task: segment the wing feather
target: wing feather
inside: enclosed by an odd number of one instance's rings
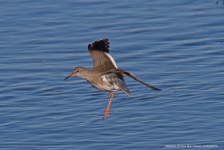
[[[123,75],[120,73],[109,72],[107,73],[102,75],[104,81],[105,80],[109,82],[109,83],[113,85],[113,84],[119,87],[120,89],[121,90],[125,93],[131,97],[134,97],[129,93],[129,89],[127,87],[126,83],[124,82]]]
[[[93,59],[94,63],[93,68],[93,70],[98,71],[100,71],[105,72],[115,68],[117,68],[117,66],[113,58],[109,53],[109,44],[108,39],[101,39],[96,41],[91,44],[88,45],[88,50],[90,54]]]
[[[155,87],[144,82],[136,77],[132,74],[121,69],[113,69],[105,73],[114,73],[119,74],[120,73],[124,76],[131,78],[141,83],[154,90],[156,90],[160,91],[162,90]]]

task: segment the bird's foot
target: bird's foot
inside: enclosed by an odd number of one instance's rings
[[[108,119],[109,115],[109,108],[107,108],[104,116],[104,121],[107,116]]]

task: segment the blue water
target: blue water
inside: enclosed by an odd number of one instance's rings
[[[165,0],[151,1],[145,0],[131,1],[77,0],[57,1],[31,1],[25,0],[3,1],[0,4],[0,150],[37,150],[41,149],[55,150],[94,149],[98,150],[113,149],[162,149],[166,150],[173,149],[195,149],[200,150],[196,146],[214,145],[216,147],[207,147],[202,149],[224,149],[224,88],[223,84],[224,68],[224,5],[222,0],[189,0],[173,1]],[[108,119],[102,120],[110,98],[109,92],[98,91],[81,78],[73,77],[65,81],[63,79],[69,75],[74,67],[81,66],[91,69],[93,65],[92,59],[88,53],[87,45],[101,38],[108,38],[110,43],[110,53],[114,58],[119,68],[130,72],[147,83],[163,90],[161,91],[154,91],[131,79],[125,79],[130,91],[134,98],[129,97],[122,92],[114,92],[114,98],[110,107],[110,115]]]

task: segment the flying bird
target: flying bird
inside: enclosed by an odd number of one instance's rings
[[[131,97],[134,97],[129,93],[129,89],[128,89],[126,84],[124,81],[124,77],[128,77],[133,79],[141,83],[154,90],[156,90],[160,91],[161,90],[157,88],[144,82],[137,78],[132,74],[128,72],[118,68],[113,58],[109,53],[109,44],[108,39],[100,39],[88,45],[88,50],[94,62],[93,68],[92,70],[84,68],[85,67],[78,67],[74,68],[72,72],[69,76],[64,79],[65,80],[70,77],[75,76],[77,76],[85,79],[95,88],[102,91],[109,91],[111,95],[111,97],[104,116],[104,119],[109,117],[109,109],[111,102],[113,98],[113,94],[112,91],[122,91]]]

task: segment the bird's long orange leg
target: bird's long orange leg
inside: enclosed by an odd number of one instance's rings
[[[111,102],[113,98],[113,94],[110,90],[111,98],[108,105],[105,113],[104,120],[105,120],[106,116],[108,119],[109,115],[109,109]]]

